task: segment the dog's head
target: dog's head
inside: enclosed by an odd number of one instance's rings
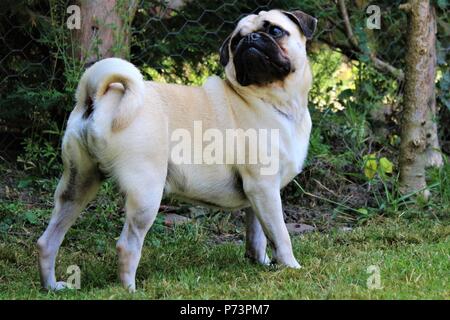
[[[261,11],[258,15],[254,14],[247,16],[240,21],[236,28],[223,44],[220,50],[220,62],[225,68],[227,77],[232,83],[243,87],[255,85],[260,87],[284,80],[290,75],[307,63],[306,50],[306,39],[311,39],[317,24],[317,19],[301,11],[288,12],[277,10]]]

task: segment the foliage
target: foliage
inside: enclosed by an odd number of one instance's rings
[[[391,79],[372,70],[367,54],[369,48],[386,61],[397,67],[402,67],[405,44],[403,27],[406,23],[405,16],[397,7],[401,1],[378,1],[383,17],[381,30],[364,29],[366,0],[348,4],[352,24],[363,49],[361,55],[348,50],[348,39],[342,26],[342,20],[335,4],[329,1],[268,0],[262,1],[225,1],[219,5],[215,2],[207,0],[194,1],[179,9],[170,9],[165,1],[149,0],[141,3],[134,19],[131,52],[131,60],[141,67],[148,79],[169,82],[199,84],[209,75],[222,73],[217,54],[219,46],[233,28],[237,20],[245,14],[276,7],[288,10],[299,8],[318,17],[319,23],[316,39],[349,57],[358,60],[359,64],[348,64],[353,74],[359,74],[354,80],[362,84],[349,84],[347,80],[337,81],[332,85],[320,81],[316,81],[311,96],[316,105],[331,104],[335,108],[342,108],[337,98],[343,92],[342,98],[348,98],[353,95],[358,104],[366,108],[392,102],[398,90]],[[55,121],[60,124],[73,105],[73,93],[82,70],[81,63],[73,58],[71,34],[65,27],[67,0],[22,0],[4,2],[4,13],[0,15],[0,31],[5,45],[1,47],[1,55],[6,57],[0,70],[5,78],[0,94],[0,119],[23,128],[29,127],[30,121],[36,126],[36,117],[43,120],[41,130],[45,130],[45,123]],[[444,104],[448,103],[448,74],[445,70],[448,41],[448,18],[445,14],[447,1],[437,1],[439,28],[439,59],[442,69],[437,100]],[[329,71],[325,68],[336,68],[337,55],[325,62],[323,53],[321,61],[317,60],[316,66],[323,66],[315,75],[322,73],[324,80]],[[323,46],[311,50],[312,59],[326,50]],[[11,26],[21,26],[12,33],[7,29]],[[28,119],[17,125],[16,119]]]
[[[389,161],[385,156],[377,160],[376,154],[371,154],[363,157],[365,163],[364,166],[364,173],[366,177],[370,180],[374,179],[377,172],[382,180],[387,180],[387,174],[393,174],[393,163]]]
[[[379,1],[383,17],[381,30],[369,30],[364,27],[366,1],[353,1],[348,7],[354,32],[362,49],[360,53],[350,48],[341,17],[334,2],[326,0],[223,1],[219,6],[215,1],[201,0],[192,2],[180,9],[169,9],[165,1],[142,1],[132,24],[131,61],[138,65],[148,80],[199,85],[211,74],[223,74],[217,52],[222,42],[234,27],[237,20],[245,14],[276,7],[288,10],[299,8],[319,18],[318,32],[308,49],[315,80],[309,98],[314,125],[310,145],[310,152],[304,174],[298,178],[302,190],[292,183],[286,190],[284,199],[290,204],[310,210],[318,209],[321,213],[330,211],[336,219],[340,217],[347,222],[367,222],[374,216],[386,214],[415,216],[421,214],[421,204],[397,193],[396,152],[398,145],[398,120],[401,113],[402,85],[391,76],[377,71],[369,59],[369,52],[375,52],[378,57],[399,68],[403,68],[406,16],[398,8],[399,1]],[[82,63],[73,56],[71,34],[65,27],[67,1],[21,0],[4,2],[0,20],[0,53],[2,57],[0,97],[0,127],[12,128],[20,130],[17,164],[27,175],[19,184],[23,187],[32,186],[40,189],[42,176],[58,176],[61,170],[59,146],[68,111],[72,110],[75,88],[83,70]],[[437,98],[440,107],[449,106],[448,31],[447,1],[437,1],[438,29],[438,61]],[[435,194],[429,209],[436,216],[448,214],[449,197],[445,178],[447,164],[444,169],[430,172],[431,185]],[[122,202],[110,201],[118,195],[110,182],[106,187],[108,196],[93,209],[102,223],[117,223]],[[382,113],[390,109],[389,119],[380,119],[373,115]],[[35,215],[28,214],[29,221],[36,221]],[[357,199],[345,201],[349,194]],[[448,138],[443,127],[443,141]],[[375,160],[368,160],[367,155],[374,155]],[[318,180],[323,186],[313,184]],[[12,33],[11,26],[18,26]],[[377,131],[386,127],[382,134]],[[109,224],[104,228],[115,227]]]

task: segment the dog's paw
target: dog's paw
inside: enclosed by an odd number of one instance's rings
[[[262,257],[254,257],[256,256],[252,253],[248,253],[248,251],[245,255],[246,258],[248,259],[253,263],[259,264],[265,266],[269,266],[271,265],[271,261],[268,255],[266,254]]]
[[[276,259],[272,260],[270,264],[272,267],[279,268],[284,268],[297,269],[301,269],[302,267],[296,260],[288,262],[278,262]]]
[[[270,266],[271,264],[271,260],[267,254],[266,254],[264,258],[259,260],[258,263],[265,266]]]
[[[60,282],[56,282],[53,284],[47,285],[46,288],[48,291],[52,291],[54,292],[66,290],[71,289],[73,289],[71,285],[69,283],[62,281],[58,281]]]
[[[68,290],[72,290],[73,288],[69,283],[62,281],[58,281],[60,282],[56,282],[56,284],[53,290],[56,291]]]
[[[294,263],[287,265],[286,266],[286,267],[294,269],[301,269],[302,267],[296,260],[295,263]]]

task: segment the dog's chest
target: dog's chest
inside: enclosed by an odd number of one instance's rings
[[[309,143],[310,134],[312,126],[311,118],[307,109],[306,108],[299,123],[287,123],[280,131],[280,152],[279,156],[280,162],[280,174],[281,186],[283,187],[289,183],[293,178],[301,172],[307,155]]]

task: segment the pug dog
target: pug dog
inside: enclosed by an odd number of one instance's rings
[[[306,156],[312,124],[307,105],[312,76],[306,53],[306,42],[313,36],[317,23],[315,18],[301,11],[288,12],[279,10],[271,10],[245,16],[220,48],[220,62],[225,67],[226,80],[212,76],[200,87],[147,82],[136,67],[122,59],[110,58],[99,61],[86,70],[79,83],[76,95],[76,105],[69,118],[62,145],[63,173],[55,192],[55,205],[48,227],[38,241],[40,276],[43,287],[50,290],[64,289],[67,284],[55,280],[55,258],[66,233],[84,208],[95,196],[104,178],[114,177],[126,197],[126,220],[117,244],[120,280],[124,287],[135,292],[135,277],[145,236],[155,220],[163,195],[172,196],[191,202],[228,210],[246,209],[246,256],[257,263],[266,264],[271,263],[265,249],[268,242],[272,250],[272,261],[289,268],[301,268],[293,253],[290,237],[283,218],[280,190],[300,172]],[[204,147],[206,143],[225,135],[228,130],[238,131],[234,148],[220,151],[220,142],[215,153],[221,153],[228,161],[218,162],[215,154],[204,151],[189,161],[183,158]],[[249,155],[251,132],[261,133],[264,129],[277,133],[257,144],[257,156]],[[276,165],[269,170],[261,154],[276,155]],[[181,137],[186,137],[192,147],[180,152]],[[199,126],[205,132],[202,139],[188,137],[197,135]],[[206,130],[213,134],[205,138]],[[236,157],[227,157],[234,152]]]

